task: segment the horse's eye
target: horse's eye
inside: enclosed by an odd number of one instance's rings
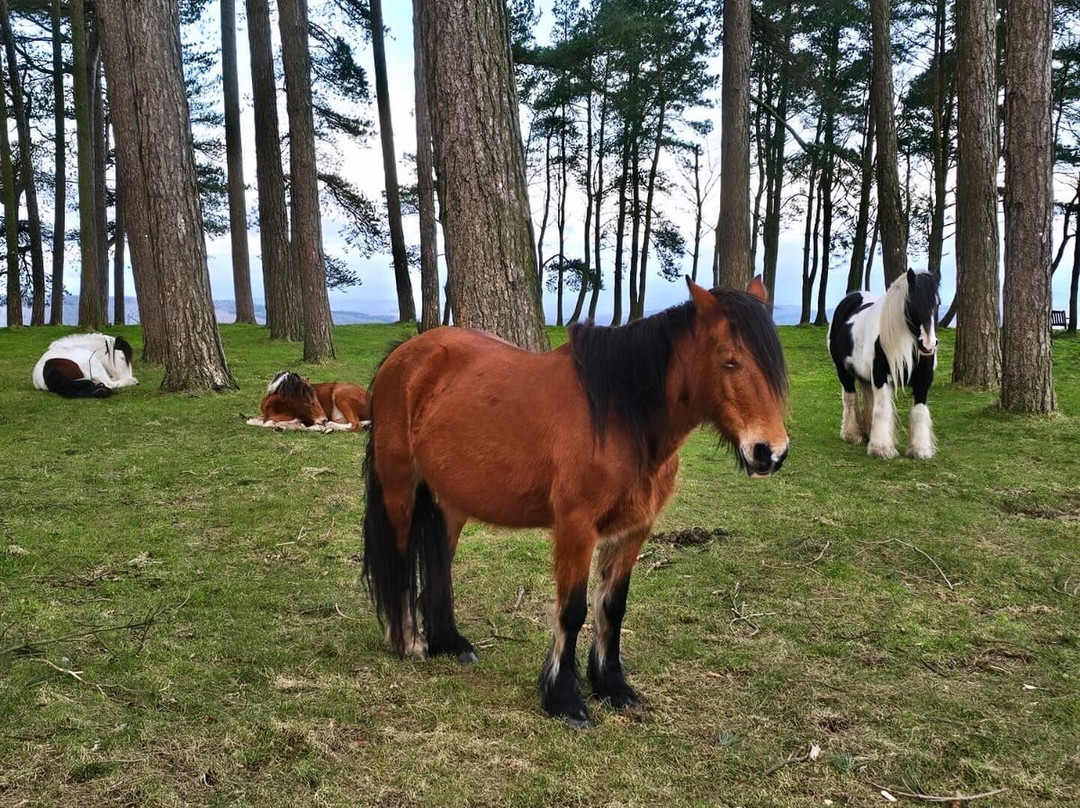
[[[734,359],[728,359],[723,362],[726,369],[738,369],[739,365],[738,361]]]

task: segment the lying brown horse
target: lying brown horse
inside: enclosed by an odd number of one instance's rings
[[[691,301],[623,327],[573,326],[567,344],[549,353],[530,353],[482,332],[456,328],[429,330],[393,349],[377,372],[371,390],[373,423],[367,451],[364,571],[377,612],[393,649],[400,654],[450,654],[467,663],[476,659],[470,643],[458,633],[454,616],[450,567],[463,526],[469,518],[507,527],[549,527],[553,531],[557,608],[554,641],[541,675],[542,701],[547,712],[580,727],[589,726],[589,715],[577,688],[576,639],[586,617],[590,566],[595,553],[598,578],[594,602],[594,642],[589,657],[589,676],[595,696],[619,708],[640,708],[638,696],[624,678],[620,657],[620,636],[631,572],[643,543],[674,490],[679,448],[695,427],[710,422],[732,446],[739,464],[754,478],[777,472],[787,455],[788,437],[785,427],[786,368],[777,333],[763,303],[766,291],[757,277],[747,291],[706,290],[689,281]],[[423,635],[416,628],[417,605],[423,621]]]
[[[368,395],[365,389],[355,384],[339,382],[330,382],[314,384],[295,373],[283,371],[277,374],[268,385],[267,392],[260,404],[261,418],[248,418],[248,425],[276,428],[315,429],[321,431],[344,430],[359,431],[370,422]]]

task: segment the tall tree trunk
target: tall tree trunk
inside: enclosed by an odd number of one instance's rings
[[[751,218],[751,236],[750,259],[751,267],[756,267],[759,238],[762,228],[762,200],[766,197],[768,181],[765,154],[767,148],[766,143],[770,141],[770,133],[771,118],[758,103],[753,114],[755,160],[757,172],[757,184]],[[759,77],[758,86],[758,97],[763,99],[773,109],[773,93],[772,82],[764,82],[763,77]],[[767,66],[762,69],[762,73],[772,68]]]
[[[1076,333],[1078,328],[1078,292],[1080,292],[1080,236],[1074,240],[1074,249],[1069,298],[1069,314],[1067,330],[1071,333]]]
[[[628,322],[642,317],[638,304],[639,288],[638,274],[640,259],[641,210],[640,153],[639,137],[635,128],[631,149],[630,178],[631,191],[630,198],[630,211],[631,233],[630,260],[628,281],[629,301],[629,313]]]
[[[691,278],[696,284],[699,265],[704,202],[700,176],[700,163],[701,149],[698,144],[694,144],[694,165],[693,169],[695,210]]]
[[[837,147],[835,135],[836,108],[838,101],[833,94],[836,83],[839,56],[840,28],[836,26],[831,33],[827,55],[828,87],[826,101],[828,108],[825,127],[825,161],[822,178],[821,187],[823,222],[821,273],[819,288],[815,325],[827,325],[826,306],[827,287],[831,261],[832,230],[834,203],[833,192]]]
[[[613,290],[613,314],[611,325],[617,326],[622,324],[622,292],[623,270],[623,253],[627,207],[626,189],[629,171],[630,151],[630,140],[624,140],[618,188],[618,208],[616,226]],[[624,130],[623,137],[627,138],[627,134]]]
[[[1001,348],[999,302],[999,238],[997,214],[998,151],[996,53],[996,0],[959,0],[956,12],[958,88],[958,145],[956,233],[957,260],[957,328],[953,372],[953,382],[981,389],[997,388],[1001,378]]]
[[[6,322],[8,327],[18,327],[23,325],[22,299],[18,239],[18,202],[10,139],[7,123],[8,117],[6,94],[3,90],[4,65],[0,59],[0,122],[4,122],[0,127],[0,183],[3,189],[3,205],[5,221],[6,283]]]
[[[727,0],[724,5],[723,16],[724,33],[722,83],[721,181],[720,214],[716,237],[719,256],[719,285],[742,289],[750,280],[750,206],[749,154],[751,5],[750,0]]]
[[[872,103],[876,120],[877,150],[878,224],[880,228],[886,284],[890,284],[907,270],[907,227],[903,209],[898,175],[897,138],[893,104],[894,97],[890,24],[890,0],[869,0],[871,21],[873,57]]]
[[[384,37],[384,29],[381,0],[369,0],[370,16],[376,83],[376,91],[385,182],[391,245],[399,310],[399,321],[404,322],[413,322],[417,319],[403,230],[400,198],[388,84]]]
[[[289,242],[289,222],[282,159],[271,26],[268,0],[246,0],[254,111],[259,223],[262,267],[268,328],[272,339],[303,340],[303,310],[299,280],[292,261]]]
[[[4,47],[8,64],[8,78],[13,101],[12,106],[16,122],[22,156],[20,163],[22,182],[27,198],[28,228],[30,237],[31,275],[33,285],[31,301],[31,325],[43,325],[45,320],[45,276],[40,218],[35,177],[33,173],[33,157],[29,115],[26,109],[21,79],[19,75],[15,44],[7,0],[0,0],[0,27],[3,33]]]
[[[850,293],[861,289],[863,268],[866,257],[866,245],[869,227],[869,212],[873,182],[875,125],[872,105],[873,91],[868,87],[863,144],[860,165],[860,196],[846,291]]]
[[[123,190],[119,181],[119,171],[115,183],[115,227],[114,250],[114,313],[113,322],[117,325],[124,325],[126,320],[125,281],[125,215],[123,205]]]
[[[256,322],[251,284],[245,185],[244,176],[237,55],[235,0],[220,0],[225,137],[226,143],[228,195],[234,295],[236,322],[252,324]]]
[[[558,257],[557,280],[557,326],[563,327],[563,303],[566,262],[565,247],[565,236],[567,213],[568,173],[569,164],[566,138],[567,126],[567,113],[565,103],[561,111],[559,152],[560,156],[560,173],[559,196],[557,204]]]
[[[1051,298],[1050,273],[1053,208],[1051,111],[1052,0],[1029,0],[1009,5],[1006,50],[1005,249],[1004,314],[1001,399],[1003,408],[1016,412],[1045,413],[1055,410],[1049,316]]]
[[[163,391],[189,391],[237,387],[227,367],[214,316],[203,231],[189,112],[182,64],[177,0],[147,0],[136,4],[124,0],[97,0],[111,105],[114,110],[117,154],[126,201],[133,261],[144,265],[144,271],[157,278],[161,304],[165,310],[166,354]]]
[[[98,267],[94,215],[93,172],[93,141],[89,60],[84,0],[70,0],[69,7],[71,15],[75,114],[77,128],[78,176],[80,228],[81,268],[79,315],[79,325],[90,330],[100,330],[105,322],[105,313],[101,308],[98,274],[102,269]]]
[[[951,148],[951,126],[953,95],[951,82],[945,77],[944,62],[947,57],[947,16],[945,0],[936,0],[934,48],[932,80],[932,105],[933,197],[931,223],[928,246],[928,271],[940,277],[943,251],[947,186]]]
[[[666,100],[661,100],[658,112],[658,121],[652,157],[646,187],[646,197],[644,219],[644,228],[641,251],[641,258],[639,270],[639,286],[638,303],[639,317],[644,317],[644,312],[649,248],[652,229],[652,221],[659,162],[665,127]]]
[[[800,325],[810,324],[810,304],[813,284],[816,273],[816,246],[815,217],[819,207],[815,205],[815,197],[818,192],[816,182],[819,169],[820,152],[819,148],[823,127],[823,109],[818,113],[813,150],[809,151],[810,168],[807,189],[807,207],[804,230],[801,299]],[[811,253],[814,254],[814,270],[811,274]]]
[[[594,198],[592,188],[592,173],[594,144],[593,127],[593,94],[591,88],[586,94],[586,163],[584,188],[586,200],[586,209],[583,221],[583,268],[579,290],[574,310],[569,320],[570,324],[578,322],[580,318],[591,283],[591,250],[590,233]]]
[[[420,13],[424,60],[431,103],[435,160],[454,315],[457,325],[485,329],[521,346],[544,351],[551,345],[544,325],[535,243],[530,213],[505,0],[422,0]]]
[[[63,324],[66,206],[66,126],[64,80],[64,71],[61,0],[52,0],[51,7],[53,70],[55,176],[54,218],[52,250],[52,275],[50,305],[50,326]]]
[[[279,20],[286,90],[286,104],[289,120],[291,225],[291,246],[293,263],[301,286],[304,317],[304,361],[316,363],[335,358],[332,322],[327,290],[322,238],[311,87],[311,66],[309,46],[307,0],[279,0]]]
[[[602,269],[601,258],[602,236],[601,222],[604,193],[604,157],[606,149],[605,137],[608,109],[607,90],[609,73],[607,62],[605,68],[601,101],[600,120],[597,147],[597,178],[595,200],[593,239],[594,253],[593,283],[589,306],[588,319],[594,322],[602,284]]]
[[[108,123],[106,119],[103,82],[103,66],[100,60],[100,46],[94,50],[99,54],[93,65],[93,106],[92,110],[93,142],[92,154],[93,158],[94,229],[98,271],[98,292],[104,322],[108,322],[108,306],[110,274],[108,270],[108,242],[107,189]],[[99,37],[99,32],[95,31],[95,38]]]
[[[537,254],[538,280],[542,289],[545,266],[544,251],[544,244],[550,213],[550,208],[552,185],[551,162],[551,141],[552,135],[549,123],[546,124],[544,162],[545,183],[544,200],[540,227],[537,242]]]
[[[767,171],[769,182],[765,219],[762,236],[764,252],[763,278],[768,294],[768,305],[771,313],[774,304],[779,248],[782,198],[786,160],[787,130],[785,124],[792,80],[788,61],[792,36],[791,11],[787,8],[782,19],[785,35],[783,56],[780,61],[779,82],[778,120],[773,124],[772,134],[767,151],[768,162]]]
[[[413,0],[415,112],[417,147],[416,158],[419,217],[422,309],[419,331],[425,331],[438,327],[440,323],[440,299],[437,252],[437,225],[434,192],[433,157],[431,139],[431,125],[429,101],[425,76],[419,18],[419,0]]]

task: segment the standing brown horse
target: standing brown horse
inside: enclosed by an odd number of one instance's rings
[[[640,708],[638,695],[624,679],[619,650],[630,575],[641,547],[674,489],[679,448],[693,429],[710,421],[733,447],[739,464],[754,478],[778,471],[787,454],[788,436],[785,428],[786,368],[777,334],[764,305],[765,289],[757,277],[746,291],[707,290],[689,281],[691,301],[623,327],[573,326],[567,344],[549,353],[530,353],[484,333],[458,328],[427,331],[393,349],[377,372],[371,390],[373,424],[367,451],[364,571],[379,619],[386,627],[390,645],[398,654],[450,654],[467,663],[477,658],[455,624],[450,567],[462,528],[469,518],[507,527],[551,527],[558,608],[554,638],[540,681],[546,711],[579,727],[590,726],[587,709],[578,691],[575,642],[586,617],[589,570],[595,554],[598,579],[594,602],[594,642],[588,661],[593,694],[619,708]],[[417,630],[417,604],[423,621],[423,634]]]

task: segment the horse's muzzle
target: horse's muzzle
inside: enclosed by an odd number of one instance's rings
[[[782,452],[776,452],[768,443],[759,442],[754,445],[751,456],[747,457],[744,451],[744,457],[746,469],[751,478],[759,479],[767,477],[779,471],[788,455],[788,447],[784,448]]]

